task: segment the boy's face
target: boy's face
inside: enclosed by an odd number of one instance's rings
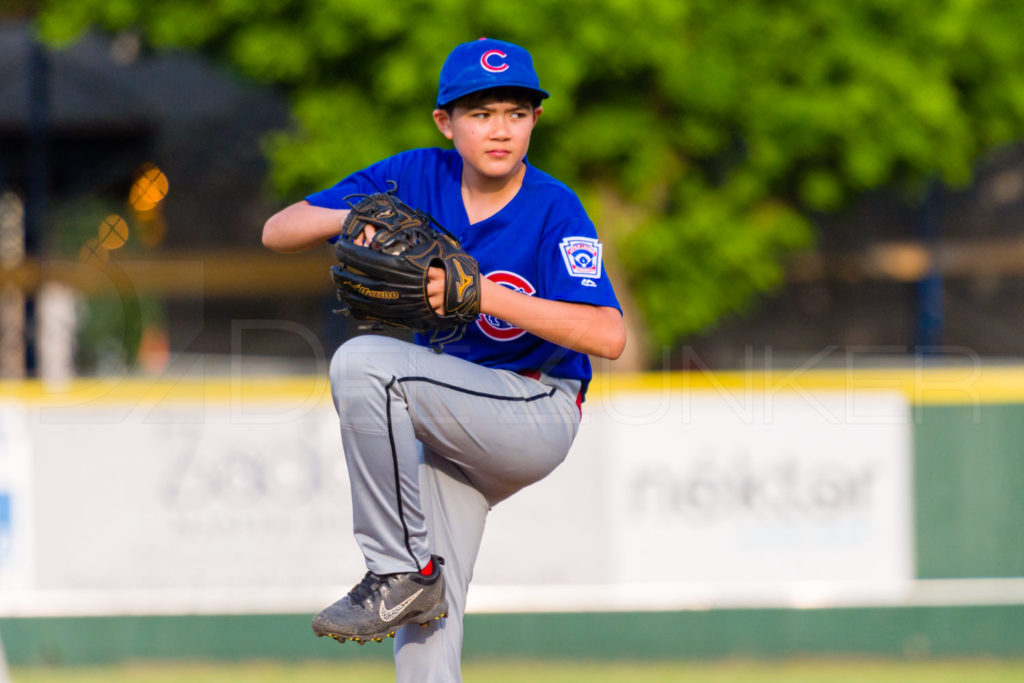
[[[440,131],[453,142],[456,149],[463,159],[464,169],[490,180],[511,180],[517,175],[521,168],[528,149],[532,130],[543,108],[526,104],[507,101],[489,101],[465,107],[456,105],[450,116],[444,109],[435,110],[434,117]]]

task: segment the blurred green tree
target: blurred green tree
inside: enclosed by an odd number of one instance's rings
[[[295,125],[268,138],[274,188],[283,198],[295,198],[398,150],[440,142],[429,116],[442,60],[453,45],[483,35],[519,42],[533,51],[543,83],[552,93],[530,160],[576,187],[600,226],[612,256],[645,320],[652,350],[713,326],[724,315],[742,310],[783,282],[785,256],[814,243],[813,214],[840,210],[853,195],[884,185],[913,190],[935,176],[951,184],[966,183],[979,156],[1024,135],[1024,43],[1017,32],[1024,23],[1024,3],[1008,0],[767,0],[723,3],[716,0],[521,0],[507,3],[476,0],[392,0],[384,4],[353,0],[45,0],[38,24],[43,37],[56,44],[71,42],[88,28],[138,32],[150,47],[201,50],[249,78],[284,89],[292,99]]]

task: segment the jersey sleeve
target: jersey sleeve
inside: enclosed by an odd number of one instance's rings
[[[396,156],[381,161],[348,176],[329,188],[310,194],[305,198],[311,205],[324,208],[337,209],[351,208],[345,198],[354,194],[372,194],[378,192],[386,192],[389,188],[388,180],[399,180],[402,163],[401,156]]]
[[[604,267],[603,258],[604,246],[599,240],[593,223],[584,214],[569,218],[561,222],[546,234],[540,248],[539,269],[545,298],[614,308],[622,310]]]

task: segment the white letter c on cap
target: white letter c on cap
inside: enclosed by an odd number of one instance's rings
[[[483,69],[492,73],[500,73],[506,71],[510,66],[506,63],[492,64],[492,57],[503,59],[507,58],[507,54],[497,49],[493,49],[486,52],[481,56],[480,63]]]

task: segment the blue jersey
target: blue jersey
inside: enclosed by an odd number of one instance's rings
[[[622,311],[602,264],[602,247],[592,223],[574,192],[561,182],[527,163],[523,184],[513,199],[496,214],[471,226],[461,195],[462,159],[456,151],[431,148],[404,152],[353,174],[332,187],[306,197],[313,206],[338,209],[349,208],[346,195],[387,191],[389,179],[398,182],[396,195],[411,206],[426,211],[458,238],[465,250],[478,260],[481,275],[519,292],[548,299],[612,307]],[[552,376],[581,380],[585,389],[592,375],[588,355],[553,344],[491,316],[480,315],[459,341],[444,346],[445,352],[488,367],[522,371],[540,370]],[[417,343],[426,344],[425,337],[417,334]]]

